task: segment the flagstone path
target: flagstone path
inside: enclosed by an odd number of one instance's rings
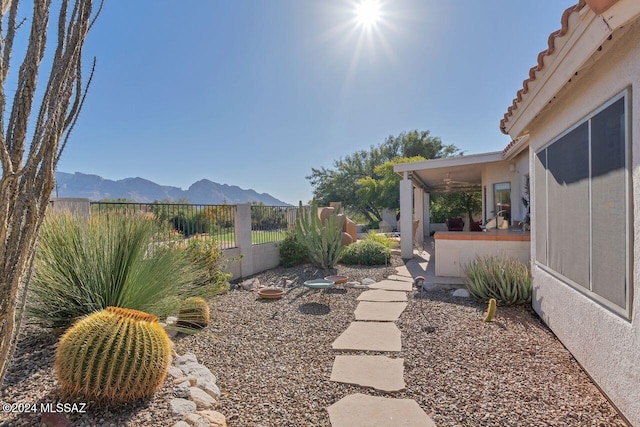
[[[355,320],[332,344],[333,350],[399,352],[402,347],[401,332],[393,322],[397,321],[407,306],[407,292],[411,292],[413,279],[407,268],[404,266],[396,268],[397,273],[384,280],[368,286],[371,290],[363,291],[358,298],[359,303],[355,311]],[[413,399],[398,399],[387,397],[379,397],[359,393],[346,396],[327,408],[332,427],[436,427],[435,423]],[[404,359],[380,356],[350,354],[336,356],[332,370],[330,380],[374,389],[389,393],[400,391],[405,388],[404,375]]]

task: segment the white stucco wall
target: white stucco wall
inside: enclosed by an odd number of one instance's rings
[[[265,243],[258,245],[252,245],[246,250],[243,253],[240,248],[235,248],[223,250],[224,257],[227,261],[227,265],[226,272],[231,273],[231,280],[237,279],[243,277],[247,277],[278,266],[280,261],[279,256],[279,250],[275,243]],[[247,259],[251,259],[251,263],[241,262]]]
[[[529,263],[530,255],[530,241],[498,241],[476,240],[447,240],[435,239],[435,246],[436,255],[435,272],[436,276],[451,277],[464,277],[463,267],[475,259],[476,256],[483,257],[489,256],[508,257],[516,259],[524,263]]]
[[[615,314],[533,264],[534,286],[533,306],[536,311],[602,389],[633,425],[640,425],[640,320],[638,316],[640,309],[640,215],[640,27],[637,21],[623,36],[617,37],[614,33],[613,45],[590,69],[582,71],[556,97],[555,101],[529,126],[531,153],[543,146],[626,88],[631,88],[631,124],[633,193],[632,197],[633,221],[633,295],[631,320]],[[532,259],[535,259],[535,236],[532,232]],[[532,179],[532,191],[536,190]]]

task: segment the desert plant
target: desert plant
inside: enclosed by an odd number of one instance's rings
[[[368,232],[364,240],[367,241],[371,241],[379,243],[390,249],[398,245],[397,241],[383,234],[372,232]]]
[[[213,295],[225,292],[229,290],[229,285],[230,273],[224,272],[227,264],[221,249],[219,249],[214,239],[210,237],[200,237],[196,236],[189,239],[186,246],[186,251],[190,260],[198,266],[208,272],[208,279],[209,289]]]
[[[113,307],[107,307],[80,320],[62,336],[57,350],[55,362],[57,374],[63,393],[71,397],[110,403],[126,402],[139,399],[151,394],[164,382],[171,360],[171,344],[166,332],[159,324],[157,317],[140,311]]]
[[[512,258],[504,257],[489,256],[483,258],[479,257],[462,268],[467,281],[466,286],[471,295],[477,299],[485,302],[493,298],[505,305],[527,303],[531,303],[532,285],[530,268],[525,264]]]
[[[319,217],[317,205],[313,204],[310,210],[306,212],[300,201],[298,215],[296,221],[296,234],[298,241],[305,245],[308,251],[309,257],[313,264],[326,270],[332,269],[339,258],[342,251],[342,224],[338,220],[337,215],[338,209],[332,213],[322,222]]]
[[[203,298],[197,297],[192,297],[186,299],[181,303],[176,322],[177,326],[193,329],[201,329],[209,325],[210,321],[210,310],[208,304]]]
[[[497,303],[495,299],[491,298],[489,301],[487,310],[485,316],[483,320],[486,322],[491,322],[495,316],[497,308]]]
[[[30,288],[27,308],[30,314],[45,326],[60,328],[68,327],[75,319],[110,306],[127,308],[144,311],[162,318],[177,311],[179,302],[190,296],[209,296],[213,287],[208,283],[208,272],[203,266],[190,261],[187,251],[168,241],[155,240],[161,236],[155,221],[141,215],[114,215],[94,217],[88,220],[65,214],[50,213],[45,220],[40,237],[33,280]]]
[[[298,241],[295,231],[292,231],[287,233],[287,234],[283,240],[277,244],[279,251],[281,265],[288,268],[308,262],[309,258],[308,254],[308,250],[306,246]]]
[[[344,248],[340,261],[342,264],[353,265],[381,265],[386,264],[389,262],[391,255],[390,249],[381,243],[370,240],[363,240],[350,245]]]

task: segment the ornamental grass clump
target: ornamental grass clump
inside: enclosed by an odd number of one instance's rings
[[[338,219],[337,209],[329,215],[322,221],[318,214],[318,207],[314,203],[309,211],[305,210],[300,201],[298,215],[296,222],[296,236],[298,241],[306,246],[309,258],[314,265],[325,270],[333,269],[339,258],[342,251],[342,224]]]
[[[505,305],[531,303],[532,287],[531,271],[527,265],[517,260],[506,257],[489,256],[485,257],[477,257],[471,262],[462,268],[467,281],[466,286],[470,294],[480,301],[487,302],[494,297],[500,304]]]
[[[60,214],[50,212],[45,219],[40,235],[35,261],[34,275],[29,291],[27,307],[29,314],[44,326],[65,329],[77,319],[110,306],[144,311],[160,318],[175,314],[181,301],[192,296],[209,296],[215,287],[210,284],[209,270],[201,263],[193,262],[188,252],[175,242],[165,238],[166,230],[161,229],[155,219],[137,214],[116,214],[83,218],[66,213]]]

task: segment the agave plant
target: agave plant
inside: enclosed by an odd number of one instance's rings
[[[299,242],[303,244],[307,248],[309,257],[314,265],[326,270],[332,269],[339,259],[342,249],[342,224],[338,219],[338,214],[337,210],[330,214],[324,221],[319,218],[317,205],[313,204],[309,210],[305,210],[300,201],[299,206],[299,212],[296,222],[296,235]]]
[[[65,328],[78,318],[111,306],[143,311],[162,318],[175,313],[181,301],[192,296],[208,296],[211,288],[208,270],[199,263],[191,262],[188,252],[166,239],[161,238],[162,231],[154,219],[145,216],[120,214],[83,219],[66,214],[49,213],[42,227],[35,262],[34,276],[30,287],[27,308],[29,313],[44,325],[56,328]]]
[[[467,280],[466,286],[471,295],[477,299],[486,302],[493,298],[505,305],[527,303],[531,303],[532,289],[532,284],[530,268],[525,264],[512,258],[504,257],[489,256],[484,258],[478,257],[462,268]]]

